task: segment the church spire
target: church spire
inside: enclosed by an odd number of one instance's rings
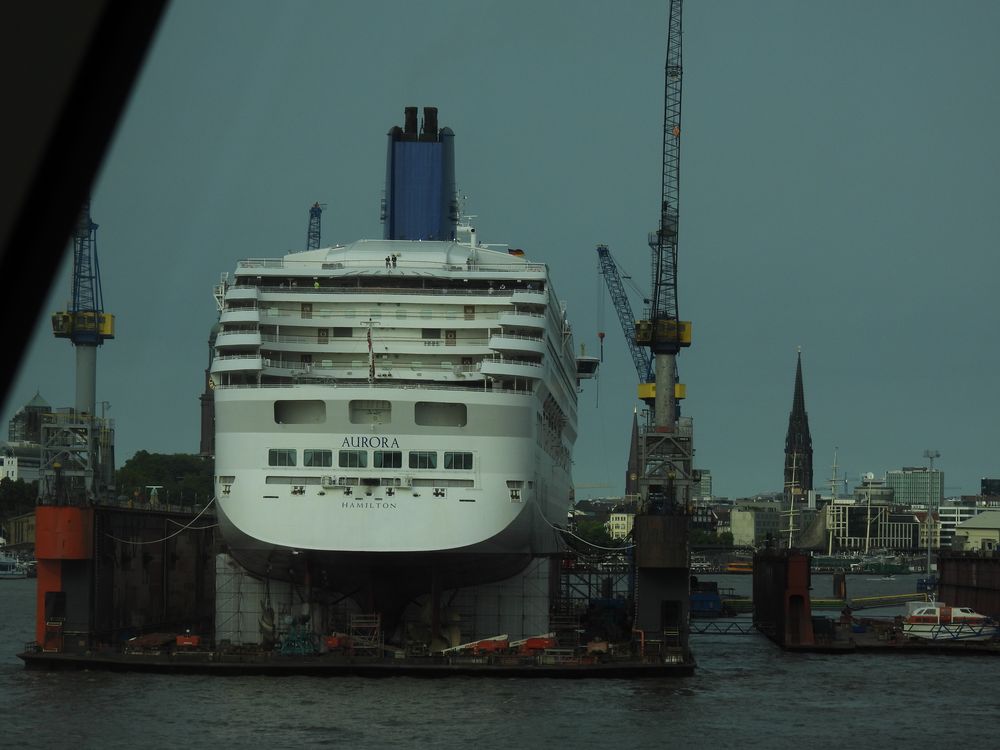
[[[639,491],[639,484],[638,480],[640,471],[639,438],[637,415],[637,411],[634,409],[628,465],[626,473],[625,484],[625,494],[634,500]]]
[[[797,355],[797,364],[792,408],[789,418],[785,449],[784,485],[791,496],[803,496],[813,488],[813,450],[805,403],[802,375],[801,346]]]

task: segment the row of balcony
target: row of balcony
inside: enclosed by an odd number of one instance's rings
[[[493,356],[471,365],[455,364],[446,361],[429,363],[414,360],[408,361],[376,359],[374,364],[375,378],[391,378],[411,380],[451,380],[518,377],[539,379],[543,372],[543,364],[516,358]],[[367,378],[371,375],[371,363],[363,360],[344,362],[326,359],[319,359],[309,363],[298,361],[267,358],[258,354],[216,356],[212,364],[212,374],[235,372],[258,372],[262,374],[281,377],[327,377],[332,380]]]
[[[484,356],[496,352],[542,355],[546,352],[546,342],[540,337],[530,337],[496,332],[487,338],[445,338],[441,339],[395,338],[378,337],[377,341],[380,352],[394,354],[407,353],[411,354],[431,348],[442,347],[446,349],[458,351],[467,356]],[[249,332],[219,332],[214,345],[221,350],[228,348],[258,348],[267,343],[269,349],[284,351],[299,351],[306,346],[311,352],[332,353],[346,353],[363,352],[367,350],[367,340],[358,338],[333,338],[316,335],[277,335]]]
[[[256,286],[228,286],[225,292],[225,301],[269,300],[314,301],[323,296],[336,296],[339,303],[352,296],[368,298],[375,294],[382,300],[395,301],[393,297],[399,297],[399,302],[412,302],[414,297],[422,297],[421,302],[431,304],[443,302],[442,297],[456,296],[464,298],[481,298],[481,303],[495,302],[545,306],[550,301],[546,290],[534,289],[508,288],[503,284],[486,288],[464,288],[460,287],[422,288],[325,286],[315,281],[313,286],[308,284],[289,286],[282,285]]]
[[[329,327],[356,325],[370,319],[374,321],[390,321],[398,327],[416,327],[431,322],[441,323],[447,321],[448,327],[465,328],[482,327],[483,322],[495,321],[502,325],[530,328],[540,330],[545,328],[545,315],[523,310],[507,310],[464,314],[458,311],[437,312],[421,309],[420,314],[402,316],[378,310],[283,310],[268,306],[225,309],[220,313],[220,322],[224,324],[247,323],[296,324],[303,320],[315,321]]]

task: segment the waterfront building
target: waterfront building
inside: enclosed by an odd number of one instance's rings
[[[954,546],[954,539],[959,525],[976,516],[987,509],[985,504],[979,504],[975,501],[963,499],[959,500],[950,500],[943,502],[938,511],[941,525],[941,545],[942,549]]]
[[[984,511],[958,525],[952,547],[960,550],[979,551],[995,551],[1000,550],[1000,510],[984,510]]]
[[[927,518],[919,519],[913,512],[893,506],[883,495],[869,504],[866,497],[862,500],[855,498],[838,498],[824,505],[824,509],[827,534],[833,537],[827,543],[835,549],[856,551],[887,550],[906,552],[926,548],[926,533],[920,527]]]
[[[941,549],[941,528],[939,514],[936,512],[919,511],[914,514],[918,524],[919,537],[918,548],[924,551],[928,546],[928,536],[930,536],[930,545],[931,549]]]
[[[35,511],[30,512],[8,518],[4,523],[7,533],[7,548],[13,552],[33,554],[35,543]]]
[[[893,490],[894,501],[899,505],[936,508],[943,502],[944,474],[940,469],[929,469],[925,467],[904,467],[897,470],[890,470],[886,476],[886,485]]]
[[[867,504],[869,498],[873,506],[884,506],[894,504],[894,492],[892,487],[888,486],[885,479],[877,479],[873,473],[869,472],[861,478],[861,483],[853,489],[853,498],[857,504]]]
[[[733,544],[737,546],[760,546],[769,538],[778,539],[782,529],[781,514],[777,505],[759,506],[745,506],[733,508],[730,513],[730,530],[733,536]]]
[[[794,498],[805,497],[807,491],[813,489],[813,450],[807,415],[804,402],[804,393],[801,362],[801,349],[798,353],[792,408],[786,434],[784,476],[784,486],[788,495]]]

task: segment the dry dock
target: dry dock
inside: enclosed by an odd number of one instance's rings
[[[154,653],[49,653],[29,650],[18,655],[30,670],[96,670],[232,676],[261,675],[284,676],[300,675],[334,677],[401,677],[435,678],[465,676],[508,678],[566,678],[575,679],[614,678],[623,679],[691,676],[695,667],[694,660],[670,662],[629,659],[603,659],[553,654],[527,658],[502,656],[464,657],[359,658],[334,655],[286,656],[270,653],[243,654],[208,651],[178,651]]]

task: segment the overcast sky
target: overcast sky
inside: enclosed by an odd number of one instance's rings
[[[387,130],[402,121],[404,105],[439,107],[441,123],[455,130],[458,184],[484,242],[508,242],[550,266],[556,292],[566,301],[578,342],[595,354],[599,329],[607,332],[601,378],[582,393],[574,472],[579,497],[621,494],[637,377],[597,266],[595,246],[604,242],[639,286],[649,290],[648,234],[658,219],[667,2],[538,2],[534,0],[333,3],[173,0],[92,195],[106,307],[117,316],[117,334],[99,353],[98,400],[110,401],[120,464],[136,451],[198,452],[199,408],[209,329],[217,318],[211,287],[242,258],[272,256],[304,247],[309,205],[324,201],[323,245],[381,235],[379,211]],[[689,393],[683,411],[696,421],[696,466],[712,470],[717,495],[736,497],[780,488],[797,347],[802,346],[806,402],[814,443],[816,484],[827,488],[836,446],[852,487],[861,473],[922,464],[924,449],[940,450],[947,495],[976,493],[982,476],[1000,476],[998,398],[1000,107],[1000,2],[720,0],[685,4],[679,293],[681,317],[693,321],[694,343],[678,360]],[[72,406],[74,357],[68,342],[52,338],[48,314],[68,304],[70,268],[64,265],[2,413],[4,423],[39,390],[52,406]]]

